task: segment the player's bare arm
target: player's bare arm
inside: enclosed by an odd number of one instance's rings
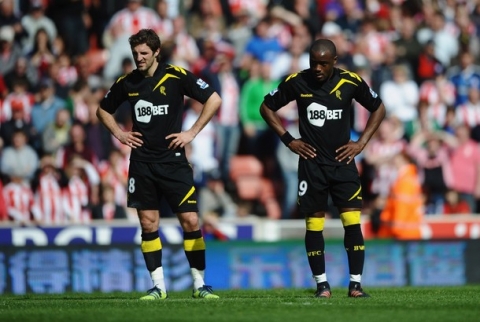
[[[270,109],[263,103],[260,108],[260,112],[262,116],[269,126],[276,132],[278,136],[282,137],[287,131],[283,126],[281,121],[279,117],[275,112]],[[315,158],[316,154],[315,148],[307,143],[300,139],[294,139],[288,144],[288,148],[293,152],[297,154],[304,159]]]
[[[183,148],[195,138],[197,134],[201,131],[217,112],[220,106],[222,101],[220,97],[217,93],[213,93],[208,99],[205,103],[201,113],[197,120],[189,130],[178,133],[172,133],[166,137],[167,140],[172,139],[168,147],[170,149]]]
[[[337,155],[336,159],[340,162],[348,158],[347,164],[354,160],[354,157],[360,153],[361,153],[377,129],[384,118],[386,113],[384,104],[382,103],[377,110],[371,113],[366,125],[365,129],[361,135],[358,141],[350,141],[336,150]]]
[[[97,117],[112,134],[116,138],[123,144],[127,145],[132,148],[136,148],[142,146],[143,142],[141,139],[142,134],[138,132],[126,131],[122,130],[117,123],[112,115],[100,107],[98,107],[96,113]]]

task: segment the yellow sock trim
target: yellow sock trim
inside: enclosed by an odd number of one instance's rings
[[[324,227],[325,220],[324,216],[323,218],[311,217],[307,217],[306,220],[306,230],[313,231],[323,231]]]
[[[141,244],[141,249],[143,253],[151,252],[160,250],[162,249],[162,245],[159,237],[155,239],[150,241],[142,241]]]
[[[205,250],[206,248],[206,246],[203,237],[200,238],[184,240],[184,250],[186,251],[190,251]]]
[[[361,211],[348,211],[350,212],[345,212],[340,214],[340,218],[342,222],[343,226],[348,226],[362,223],[361,222],[360,216],[361,218]]]

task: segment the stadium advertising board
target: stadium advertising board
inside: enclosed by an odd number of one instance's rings
[[[151,281],[145,266],[142,253],[136,244],[111,246],[87,245],[77,245],[50,247],[2,247],[0,254],[0,294],[15,294],[40,293],[138,291],[143,292],[151,287]],[[480,283],[478,252],[480,248],[480,241],[460,241],[426,242],[422,241],[405,243],[389,242],[368,242],[366,264],[364,272],[363,284],[368,286],[441,285],[463,285],[467,283]],[[268,243],[242,242],[208,242],[206,280],[216,289],[314,288],[314,284],[311,276],[302,241]],[[163,261],[167,287],[173,291],[188,290],[191,286],[190,270],[181,245],[163,244]],[[348,282],[348,266],[342,241],[327,241],[327,250],[326,254],[327,272],[332,287],[346,286]]]

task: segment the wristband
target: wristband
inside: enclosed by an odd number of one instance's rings
[[[287,131],[280,137],[280,139],[287,148],[291,142],[296,139]]]

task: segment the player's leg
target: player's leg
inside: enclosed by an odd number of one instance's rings
[[[311,269],[313,277],[317,285],[317,289],[315,293],[315,297],[322,298],[331,298],[331,291],[330,286],[327,280],[325,264],[325,243],[323,233],[325,218],[325,212],[317,212],[306,216],[306,225],[305,244],[309,265]]]
[[[331,185],[330,189],[333,201],[339,210],[340,216],[344,229],[344,245],[347,255],[349,266],[350,279],[348,297],[369,297],[361,288],[361,280],[363,271],[365,256],[365,247],[364,240],[361,228],[361,219],[362,197],[361,185],[356,166],[353,164],[337,167],[336,170],[331,174],[334,184]]]
[[[299,165],[298,208],[301,215],[305,216],[306,223],[305,244],[306,251],[309,264],[312,274],[317,286],[315,297],[324,298],[329,298],[331,295],[331,290],[327,280],[325,265],[325,243],[323,233],[326,210],[328,206],[328,192],[326,182],[323,173],[313,161],[304,160],[300,160]]]
[[[204,276],[206,266],[205,255],[206,245],[200,228],[197,201],[193,179],[193,172],[191,166],[187,163],[177,163],[162,166],[162,174],[164,178],[162,190],[165,194],[166,199],[173,211],[176,213],[183,231],[185,253],[190,266],[193,282],[193,298],[204,298],[213,299],[219,297],[213,293],[211,286],[205,285]]]
[[[219,298],[218,295],[213,294],[212,286],[205,285],[204,277],[206,265],[205,255],[206,245],[200,228],[198,214],[195,212],[186,212],[177,214],[181,225],[183,229],[184,245],[184,250],[190,266],[193,282],[193,292],[192,296],[195,298],[200,298],[215,299]]]
[[[344,229],[344,246],[346,250],[349,264],[350,279],[348,295],[350,297],[368,297],[368,294],[364,292],[361,286],[361,280],[363,271],[365,255],[365,247],[364,240],[361,228],[361,209],[351,208],[343,208],[339,210],[340,212],[340,216]]]
[[[159,224],[159,211],[155,210],[137,210],[142,230],[142,235],[141,248],[147,268],[150,274],[154,287],[147,291],[147,295],[141,298],[141,300],[153,300],[166,299],[167,297],[162,261],[162,244],[160,239],[158,230]]]
[[[162,244],[159,235],[159,218],[158,203],[159,197],[156,188],[156,179],[149,164],[131,160],[129,169],[128,192],[127,206],[138,209],[137,210],[142,233],[141,249],[145,260],[146,266],[152,279],[153,284],[153,288],[147,291],[147,295],[141,298],[143,300],[154,300],[167,298],[165,283],[162,264]]]

